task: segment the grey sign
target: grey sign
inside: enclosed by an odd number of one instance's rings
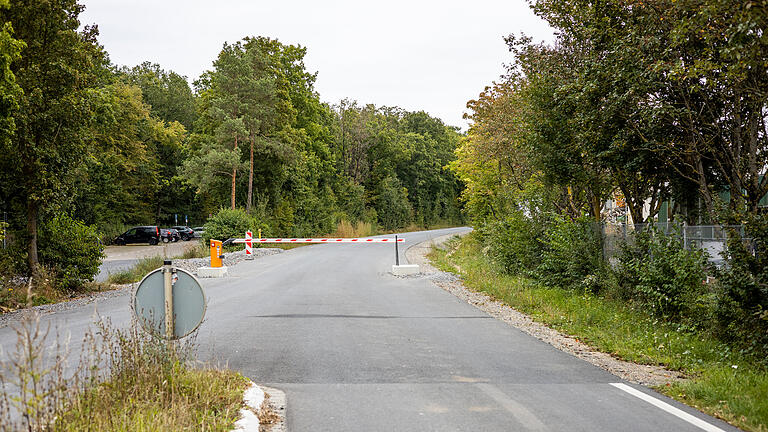
[[[200,283],[192,274],[181,269],[175,269],[172,288],[174,324],[173,339],[179,339],[188,335],[196,329],[202,321],[206,310],[206,299]],[[164,282],[163,268],[159,268],[146,275],[134,292],[132,306],[135,315],[144,329],[160,337],[165,337],[166,333]]]

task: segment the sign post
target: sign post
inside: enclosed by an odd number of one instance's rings
[[[173,301],[173,280],[174,272],[171,265],[171,260],[165,260],[163,268],[164,292],[164,302],[165,324],[165,338],[169,340],[173,339],[173,330],[175,326],[174,320]]]
[[[206,309],[206,300],[205,295],[200,284],[192,274],[182,269],[172,267],[171,261],[165,261],[164,266],[153,271],[146,275],[134,292],[131,304],[133,313],[144,330],[158,337],[168,340],[175,340],[180,339],[188,335],[198,328],[204,317]]]

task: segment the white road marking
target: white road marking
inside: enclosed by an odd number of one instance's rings
[[[530,431],[547,431],[546,427],[534,414],[522,405],[508,396],[499,389],[491,384],[487,383],[477,383],[476,386],[493,399],[513,415],[518,422]]]
[[[660,400],[644,393],[628,385],[621,383],[611,383],[611,385],[653,405],[707,432],[725,432],[724,430],[702,420]]]

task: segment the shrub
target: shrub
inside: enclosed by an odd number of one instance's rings
[[[67,215],[58,215],[42,224],[40,232],[39,254],[41,263],[49,266],[55,270],[57,281],[57,286],[64,289],[79,289],[85,281],[91,281],[98,272],[103,256],[103,246],[94,227],[86,224]]]
[[[619,257],[619,263],[616,269],[617,278],[627,296],[647,306],[654,314],[674,318],[694,318],[698,321],[702,320],[701,312],[706,312],[707,294],[703,284],[707,260],[705,254],[700,250],[685,250],[678,235],[667,235],[655,229],[634,233],[632,243],[625,244]]]
[[[541,263],[541,259],[544,248],[543,240],[545,226],[539,222],[527,217],[520,211],[511,212],[504,220],[489,223],[481,232],[488,247],[488,255],[508,273],[513,274],[522,274],[528,276],[535,276],[536,270]]]
[[[586,216],[573,221],[560,216],[554,216],[543,240],[544,246],[541,258],[541,262],[536,271],[538,277],[544,284],[555,287],[583,289],[591,291],[599,290],[599,280],[602,275],[604,267],[602,256],[602,242],[600,233],[595,223]]]
[[[717,272],[717,282],[715,286],[715,297],[716,301],[715,316],[718,332],[723,339],[735,342],[745,350],[764,357],[768,351],[768,217],[764,216],[749,217],[745,224],[745,234],[751,240],[744,240],[738,231],[730,233],[726,257],[728,265]]]
[[[246,231],[250,230],[255,234],[258,229],[268,231],[267,225],[251,216],[244,209],[236,209],[234,210],[222,208],[219,212],[208,220],[205,225],[205,231],[203,235],[203,242],[208,243],[211,239],[224,240],[231,238],[243,238]]]

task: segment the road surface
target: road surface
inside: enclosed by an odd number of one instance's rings
[[[391,244],[332,244],[299,248],[235,266],[227,279],[203,280],[208,299],[207,317],[199,333],[200,357],[236,369],[257,382],[283,390],[288,398],[287,425],[290,431],[699,431],[738,430],[639,386],[623,384],[617,377],[544,343],[480,311],[421,278],[396,278],[388,272],[395,259]],[[47,317],[73,332],[73,342],[91,320],[93,306],[71,310]],[[103,301],[97,309],[118,324],[129,321],[128,296]],[[462,229],[450,229],[404,234],[407,246]],[[10,330],[1,328],[0,341],[5,348],[14,342]]]

